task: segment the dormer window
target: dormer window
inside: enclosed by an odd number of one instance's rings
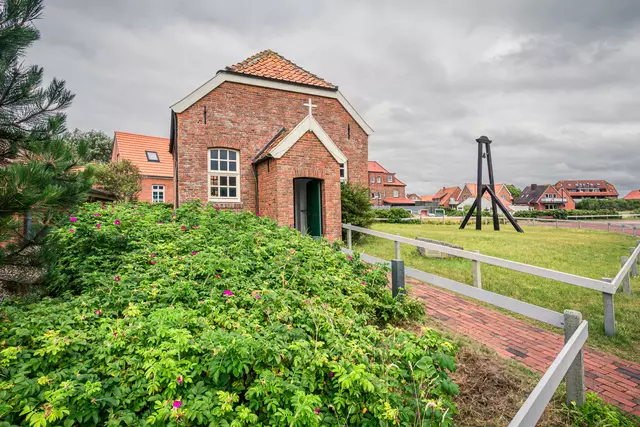
[[[145,151],[147,159],[150,162],[160,162],[157,152],[153,151]]]
[[[393,177],[392,175],[388,175],[387,178],[387,182],[392,183],[393,181]]]

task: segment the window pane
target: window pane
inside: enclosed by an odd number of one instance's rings
[[[229,171],[234,171],[235,173],[236,169],[236,163],[234,162],[229,162]]]
[[[230,188],[229,189],[229,197],[236,197],[237,192],[236,188],[232,188],[234,187]]]
[[[220,185],[223,186],[227,186],[227,177],[225,176],[221,176],[220,179]]]
[[[218,159],[218,150],[211,150],[211,159]]]
[[[222,160],[226,160],[227,158],[227,150],[220,150],[220,159]]]
[[[225,187],[221,187],[220,190],[220,196],[223,197],[227,197],[227,188]]]
[[[214,197],[218,197],[218,187],[211,187],[211,196]]]
[[[229,151],[229,160],[236,160],[236,156],[238,154],[234,151]]]
[[[229,186],[234,186],[235,188],[236,184],[236,177],[229,177]]]
[[[216,160],[211,160],[210,170],[215,171],[219,170],[218,169],[218,161]]]
[[[217,175],[213,175],[212,177],[211,175],[211,185],[217,186],[218,184],[218,177]]]
[[[227,171],[227,161],[220,161],[220,170],[223,171]]]

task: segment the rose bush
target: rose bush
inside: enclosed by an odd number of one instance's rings
[[[72,214],[72,226],[60,227],[55,234],[60,241],[51,290],[58,295],[35,302],[27,300],[4,301],[0,307],[0,426],[91,425],[234,425],[450,425],[455,408],[450,397],[458,391],[447,374],[455,369],[454,346],[430,329],[415,334],[389,325],[422,316],[422,305],[409,297],[400,302],[389,295],[386,271],[347,257],[324,241],[320,242],[247,212],[241,214],[186,204],[174,212],[165,206],[88,204]]]

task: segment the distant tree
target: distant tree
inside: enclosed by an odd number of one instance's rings
[[[353,225],[363,227],[370,227],[375,217],[375,213],[370,202],[368,187],[356,184],[346,183],[341,183],[341,190],[342,222]]]
[[[114,195],[118,201],[133,201],[137,200],[137,195],[142,189],[142,178],[138,168],[127,159],[102,165],[98,165],[95,172],[96,184]]]
[[[521,190],[513,185],[506,185],[506,186],[508,190],[511,194],[513,198],[517,198],[521,194]]]
[[[48,262],[55,252],[47,249],[47,230],[60,219],[60,213],[71,208],[85,199],[92,183],[91,168],[82,168],[87,145],[81,144],[74,150],[59,137],[65,130],[65,110],[71,103],[74,97],[62,80],[53,79],[48,86],[43,87],[43,68],[36,66],[24,66],[24,53],[40,36],[32,22],[42,16],[42,0],[0,0],[0,285],[10,291],[26,291],[29,285],[42,280]]]
[[[105,132],[98,130],[82,131],[77,128],[72,132],[66,131],[62,137],[62,138],[69,143],[72,147],[76,148],[82,143],[86,144],[87,148],[86,159],[91,162],[100,163],[107,163],[110,161],[111,157],[113,138],[108,136]]]

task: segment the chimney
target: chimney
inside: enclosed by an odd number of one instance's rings
[[[535,190],[537,188],[537,184],[531,184],[530,186],[531,190]]]

